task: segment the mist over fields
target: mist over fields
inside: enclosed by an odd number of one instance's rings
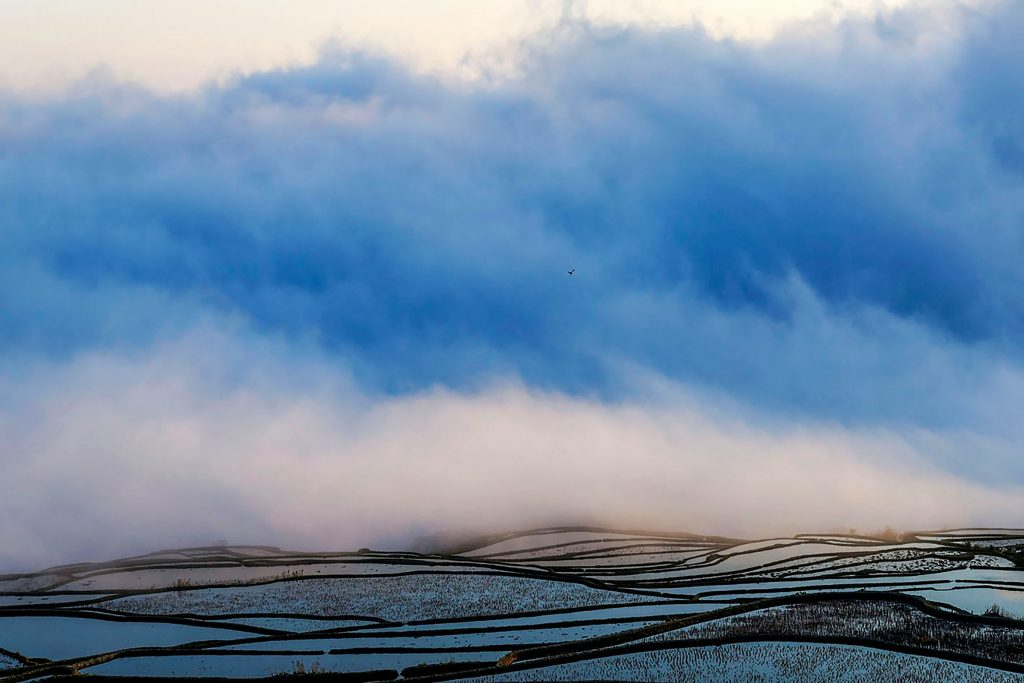
[[[1024,524],[1024,467],[1019,406],[1024,404],[1024,44],[1024,5],[992,2],[973,7],[931,2],[864,17],[793,24],[763,44],[712,37],[701,28],[609,27],[571,19],[522,40],[517,72],[468,81],[421,73],[388,56],[332,42],[314,63],[239,75],[184,94],[161,94],[98,72],[53,95],[0,94],[0,572],[218,540],[328,549],[403,544],[421,534],[501,530],[566,521],[749,536],[815,530]]]

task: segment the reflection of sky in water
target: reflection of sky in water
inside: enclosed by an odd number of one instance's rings
[[[85,656],[124,648],[145,646],[160,647],[175,645],[200,640],[226,640],[251,636],[251,634],[224,629],[206,628],[176,624],[158,623],[119,622],[69,617],[25,617],[0,618],[0,646],[33,657],[43,657],[51,659],[63,659]]]
[[[456,660],[491,660],[489,653],[473,653],[443,652],[439,653],[396,654],[369,654],[334,656],[329,655],[235,656],[230,655],[186,657],[149,657],[116,660],[86,669],[87,673],[100,675],[209,676],[252,677],[267,676],[283,672],[291,673],[299,661],[308,672],[315,665],[325,671],[346,672],[380,669],[401,668],[426,663],[441,663]]]
[[[911,593],[932,601],[944,603],[977,614],[982,614],[993,605],[997,605],[1005,610],[1012,616],[1024,618],[1024,591],[1019,591],[991,588],[958,588],[954,589],[927,589],[908,591]]]

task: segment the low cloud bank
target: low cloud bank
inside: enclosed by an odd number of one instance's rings
[[[253,344],[222,333],[204,331],[133,357],[97,353],[21,376],[34,394],[0,420],[0,456],[6,465],[0,483],[0,569],[26,569],[71,560],[98,559],[178,545],[229,542],[282,544],[287,547],[340,549],[412,543],[419,534],[492,532],[552,523],[577,522],[746,536],[809,531],[978,524],[1024,524],[1019,486],[971,483],[930,466],[926,450],[930,438],[948,445],[955,435],[874,431],[731,417],[718,400],[674,386],[655,401],[608,404],[507,382],[469,393],[432,389],[400,397],[368,396],[321,359],[291,357],[265,342]]]

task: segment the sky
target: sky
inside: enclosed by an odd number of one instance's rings
[[[227,80],[235,75],[316,62],[324,43],[341,40],[348,48],[381,52],[417,71],[439,71],[468,78],[516,68],[515,47],[531,35],[568,18],[605,25],[667,27],[698,23],[713,35],[763,41],[788,22],[812,18],[833,19],[904,5],[908,0],[776,0],[471,0],[378,0],[372,3],[357,0],[221,0],[213,4],[199,0],[0,0],[0,83],[23,92],[51,93],[98,69],[165,93],[192,90],[214,80]]]
[[[236,3],[0,0],[0,513],[0,572],[222,541],[304,548],[404,547],[430,534],[470,534],[570,522],[751,537],[798,532],[1024,525],[1024,429],[1018,416],[1024,395],[1024,76],[1024,6],[1015,2],[763,3],[383,2]]]

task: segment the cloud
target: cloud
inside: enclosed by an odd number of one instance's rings
[[[742,535],[837,529],[1021,523],[1020,487],[1007,484],[978,485],[947,474],[931,465],[921,436],[762,419],[758,426],[715,407],[715,401],[675,386],[670,400],[611,404],[528,388],[511,379],[471,393],[437,388],[398,397],[367,396],[333,362],[312,356],[296,358],[273,344],[206,328],[135,357],[98,353],[32,371],[21,380],[35,392],[0,424],[0,455],[6,464],[0,490],[0,568],[35,567],[71,559],[103,558],[225,538],[236,543],[275,543],[294,548],[343,548],[409,544],[418,534],[490,532],[567,521]],[[937,441],[959,440],[957,435],[932,434]]]
[[[667,327],[689,326],[693,315],[755,316],[785,326],[801,315],[784,301],[789,282],[800,279],[824,305],[853,317],[876,310],[964,345],[990,343],[1015,356],[1020,314],[1014,219],[1022,210],[1021,179],[1006,160],[1014,155],[1013,108],[999,108],[974,77],[1013,40],[992,41],[984,31],[1020,14],[1007,5],[955,32],[946,13],[910,9],[838,26],[807,24],[763,48],[712,39],[697,29],[604,29],[573,23],[529,41],[521,77],[465,86],[413,74],[386,59],[330,47],[313,66],[252,74],[190,96],[162,97],[97,77],[46,103],[4,97],[0,192],[3,196],[3,343],[7,349],[40,348],[55,355],[113,344],[144,344],[210,315],[242,318],[262,329],[317,341],[354,362],[361,381],[399,391],[442,382],[461,387],[484,375],[511,373],[567,390],[615,390],[604,356],[622,354],[681,380],[697,375],[742,392],[728,377],[737,358],[674,365],[661,355],[659,337],[631,332],[625,302],[643,300]],[[754,387],[787,408],[803,405],[779,384]],[[767,365],[781,360],[754,348],[741,351]],[[574,281],[562,277],[571,264],[579,268]]]
[[[748,514],[780,529],[803,508],[834,524],[940,524],[939,519],[995,519],[1024,477],[1014,450],[1022,389],[1020,218],[1024,210],[1024,125],[1017,102],[1020,7],[994,2],[970,11],[958,6],[916,6],[843,21],[804,22],[759,45],[715,39],[699,28],[612,28],[570,21],[523,41],[519,73],[464,83],[412,72],[390,58],[330,45],[311,66],[256,72],[181,95],[160,95],[97,72],[66,91],[42,98],[0,92],[0,370],[11,378],[0,393],[0,418],[10,439],[1,456],[19,469],[3,534],[38,559],[81,536],[55,519],[119,530],[110,542],[130,545],[155,529],[219,533],[325,542],[340,517],[338,542],[395,534],[416,519],[455,524],[466,505],[415,498],[392,516],[372,511],[397,506],[387,472],[409,472],[473,500],[499,472],[514,484],[480,523],[527,519],[533,506],[547,514],[589,515],[586,499],[558,499],[572,472],[623,518],[725,530]],[[807,473],[843,472],[830,515],[797,486],[786,489],[800,503],[766,519],[767,499],[750,485],[728,503],[701,498],[674,513],[657,481],[696,492],[692,475],[725,487],[727,469],[752,464],[808,487]],[[173,345],[205,327],[244,331],[208,364],[212,377],[233,365],[241,388],[210,387]],[[293,373],[344,374],[349,384],[329,395],[280,388]],[[567,435],[609,429],[607,443],[641,460],[633,481],[616,499],[621,463],[600,441],[569,439]],[[230,360],[250,353],[278,369],[262,380]],[[470,428],[481,421],[502,425],[515,453]],[[691,407],[694,400],[728,404],[728,421]],[[194,501],[163,524],[172,491]],[[545,478],[534,471],[563,451],[566,461]],[[877,451],[907,465],[895,474],[872,458]],[[327,481],[346,494],[347,508],[317,486]],[[377,429],[345,431],[358,413]],[[123,512],[160,499],[150,517]],[[175,484],[148,496],[157,479]]]

